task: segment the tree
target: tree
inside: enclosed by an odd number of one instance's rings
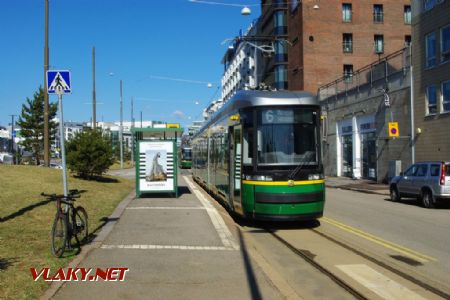
[[[102,175],[114,162],[113,152],[111,142],[108,136],[103,134],[100,130],[94,130],[88,129],[85,131],[76,133],[74,137],[66,144],[68,168],[72,171],[77,173],[80,177],[88,179],[93,177]]]
[[[26,99],[26,103],[22,105],[22,111],[17,123],[21,129],[21,135],[25,140],[20,144],[24,146],[25,150],[32,152],[33,156],[36,160],[36,164],[40,165],[40,159],[44,150],[44,90],[40,86],[38,91],[34,93],[32,100],[28,98]],[[57,124],[53,119],[55,118],[57,110],[57,103],[49,103],[49,130],[50,132],[49,139],[53,140],[56,133]]]

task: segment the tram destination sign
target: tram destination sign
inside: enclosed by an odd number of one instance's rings
[[[292,110],[264,110],[262,116],[262,123],[265,124],[278,124],[293,123],[294,121],[294,111]]]

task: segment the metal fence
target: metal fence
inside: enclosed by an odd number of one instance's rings
[[[331,97],[340,98],[342,94],[353,93],[359,93],[360,87],[367,85],[371,87],[375,86],[379,87],[381,83],[385,82],[385,88],[388,88],[388,84],[390,77],[397,75],[401,72],[406,74],[410,66],[410,47],[408,47],[400,50],[380,59],[379,60],[356,71],[351,74],[347,74],[334,81],[322,86],[318,88],[318,98],[322,101]]]

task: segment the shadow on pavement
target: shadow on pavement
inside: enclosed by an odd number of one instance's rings
[[[117,217],[113,218],[106,217],[104,217],[100,219],[101,222],[93,231],[89,232],[89,235],[86,241],[84,241],[80,244],[87,244],[94,240],[97,236],[97,233],[107,224],[111,222],[115,222],[119,220],[121,218]]]
[[[143,192],[139,198],[142,199],[161,198],[176,198],[175,195],[176,194],[171,192],[151,193],[145,193]],[[187,186],[179,186],[178,189],[178,197],[180,197],[185,194],[191,194],[191,192]]]
[[[408,205],[413,206],[423,207],[421,201],[415,198],[403,198],[402,196],[401,200],[397,201],[396,202],[396,203]],[[443,201],[441,200],[437,202],[435,208],[432,209],[440,209],[445,210],[450,209],[450,201]],[[384,200],[389,202],[393,202],[392,201],[390,198],[385,198]]]
[[[273,221],[260,221],[248,219],[244,219],[236,215],[232,215],[234,221],[242,227],[248,227],[255,228],[247,231],[257,233],[267,233],[267,231],[286,230],[303,230],[318,228],[321,224],[319,220],[295,221],[281,221],[277,222]]]
[[[261,292],[260,292],[256,277],[247,251],[245,242],[242,236],[242,234],[240,230],[238,230],[241,251],[247,277],[248,284],[250,289],[252,299],[262,299]]]

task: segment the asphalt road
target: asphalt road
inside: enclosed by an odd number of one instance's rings
[[[337,189],[327,189],[327,199],[324,217],[321,221],[321,230],[332,233],[341,239],[361,249],[367,253],[373,253],[388,260],[409,272],[419,274],[433,281],[437,281],[450,287],[449,277],[450,269],[450,210],[448,206],[438,209],[426,209],[420,206],[413,200],[404,200],[398,203],[390,202],[386,196],[376,195]]]

